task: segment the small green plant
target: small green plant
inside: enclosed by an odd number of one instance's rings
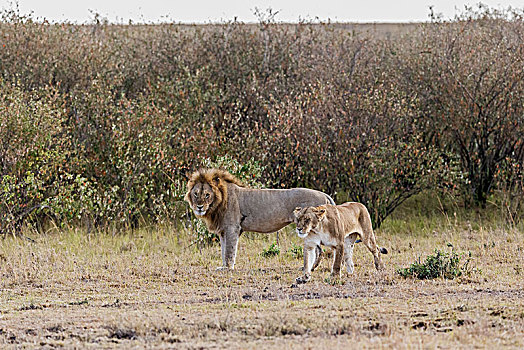
[[[276,242],[273,242],[268,248],[263,250],[262,255],[263,257],[267,258],[279,255],[280,253],[280,248]]]
[[[211,232],[207,229],[206,224],[202,220],[192,217],[191,223],[193,227],[193,231],[195,232],[196,236],[193,241],[198,247],[202,247],[207,246],[219,241],[219,237],[215,233]]]
[[[296,259],[300,259],[303,258],[303,247],[300,245],[299,245],[292,243],[292,244],[291,248],[288,249],[288,253],[294,258]]]
[[[424,263],[420,263],[420,256],[418,262],[412,263],[409,267],[398,269],[397,273],[406,278],[409,277],[415,277],[419,279],[430,279],[439,278],[454,279],[464,274],[469,274],[470,270],[468,269],[469,263],[471,260],[471,252],[469,252],[466,260],[461,266],[461,257],[466,254],[458,254],[452,249],[450,253],[448,253],[435,249],[435,254],[427,256]]]
[[[329,276],[324,279],[324,282],[332,286],[340,285],[344,285],[346,283],[339,277],[337,277]]]

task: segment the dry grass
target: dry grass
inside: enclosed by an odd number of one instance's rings
[[[0,241],[0,347],[48,348],[59,347],[95,348],[132,347],[176,348],[284,348],[305,347],[335,348],[349,345],[360,348],[436,348],[507,347],[522,348],[524,344],[524,301],[523,262],[524,236],[519,229],[490,228],[440,220],[423,221],[415,223],[391,220],[378,234],[379,245],[389,248],[390,254],[383,257],[388,269],[383,273],[374,272],[371,256],[362,245],[355,249],[356,274],[343,277],[344,284],[330,285],[324,281],[329,263],[325,259],[310,284],[295,286],[292,281],[300,274],[301,261],[285,252],[300,241],[291,231],[281,236],[281,255],[273,258],[263,258],[260,254],[276,236],[250,235],[241,239],[236,272],[215,272],[220,262],[218,246],[200,249],[188,245],[188,233],[177,233],[165,228],[117,235],[87,235],[75,231],[35,237],[36,243],[10,237]],[[459,251],[471,251],[475,270],[471,275],[452,280],[423,281],[403,278],[394,273],[397,268],[407,266],[421,256],[433,253],[435,248],[445,249],[448,241]]]

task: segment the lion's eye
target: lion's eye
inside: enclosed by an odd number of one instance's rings
[[[209,198],[210,194],[209,196],[209,193],[206,193],[205,196],[206,199]]]

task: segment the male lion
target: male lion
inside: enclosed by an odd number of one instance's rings
[[[373,254],[375,266],[378,271],[384,268],[379,253],[387,254],[387,250],[377,246],[369,213],[364,204],[353,202],[348,202],[341,205],[324,205],[315,207],[295,208],[294,213],[294,219],[298,236],[304,239],[304,275],[296,279],[297,283],[304,283],[310,280],[312,272],[318,264],[320,259],[317,250],[320,244],[334,248],[334,258],[331,273],[331,278],[340,278],[340,271],[344,252],[348,273],[353,273],[354,267],[352,256],[354,244],[359,236],[369,250]]]
[[[275,232],[293,222],[293,211],[295,207],[300,206],[305,207],[326,204],[335,204],[332,198],[323,192],[304,188],[284,189],[257,189],[247,188],[235,177],[226,171],[215,168],[211,169],[200,169],[192,174],[187,185],[188,191],[184,198],[190,205],[197,217],[204,219],[209,230],[216,233],[220,237],[223,266],[218,269],[234,269],[239,235],[244,231],[267,233]]]

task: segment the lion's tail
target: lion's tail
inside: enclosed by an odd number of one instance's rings
[[[325,194],[329,202],[328,204],[335,205],[337,204],[335,202],[332,198],[332,197],[327,194]]]

